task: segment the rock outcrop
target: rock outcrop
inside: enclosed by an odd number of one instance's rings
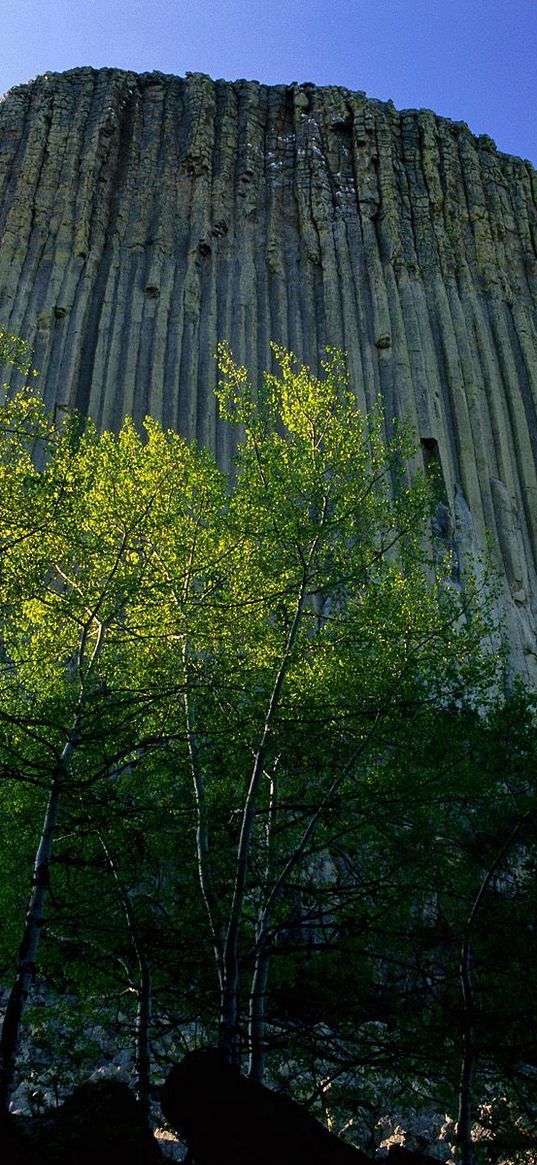
[[[138,420],[147,412],[214,448],[223,466],[230,460],[229,433],[218,420],[214,398],[216,342],[224,337],[254,373],[270,364],[269,339],[274,339],[316,366],[326,343],[346,348],[354,389],[365,407],[382,393],[388,416],[410,417],[422,441],[424,461],[438,463],[446,500],[440,516],[448,540],[462,558],[470,546],[490,544],[500,570],[514,665],[523,673],[536,675],[537,465],[537,174],[529,163],[498,153],[489,137],[474,138],[465,125],[438,118],[429,111],[403,111],[344,89],[215,82],[200,74],[178,77],[86,68],[45,76],[9,92],[0,108],[0,320],[32,341],[48,404],[77,406],[112,427],[128,412]]]

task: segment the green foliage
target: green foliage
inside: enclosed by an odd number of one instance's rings
[[[55,988],[108,1000],[111,1013],[122,997],[138,998],[142,955],[152,966],[158,1017],[197,1023],[213,1033],[233,973],[237,1028],[243,1043],[261,955],[272,963],[265,1003],[270,1041],[292,1047],[322,1071],[341,1057],[358,1072],[371,1057],[379,1073],[405,1063],[399,1094],[420,1078],[452,1104],[460,1059],[458,953],[468,915],[484,875],[518,813],[531,864],[528,814],[534,800],[535,713],[522,694],[505,703],[495,698],[502,663],[490,648],[492,626],[483,585],[469,575],[463,592],[452,585],[450,561],[432,546],[430,521],[434,500],[424,476],[407,474],[415,439],[403,427],[387,442],[382,408],[360,415],[339,353],[329,351],[321,379],[276,347],[280,376],[267,375],[258,392],[222,346],[218,398],[223,419],[239,425],[239,445],[231,482],[218,470],[213,457],[148,419],[141,435],[128,420],[116,436],[70,415],[55,422],[26,390],[0,411],[1,572],[0,769],[4,829],[2,907],[7,921],[0,956],[6,970],[13,961],[46,796],[68,744],[41,967]],[[491,1016],[501,1007],[514,1043],[519,1028],[505,980],[491,976],[497,949],[484,920],[506,925],[501,896],[490,890],[475,938],[477,975],[490,984]],[[521,928],[529,905],[518,877]],[[520,860],[506,853],[505,871]],[[523,960],[520,941],[511,958]]]
[[[27,341],[0,325],[0,364],[6,364],[15,367],[23,377],[34,376],[38,375],[37,371],[31,367],[32,353],[31,348]]]

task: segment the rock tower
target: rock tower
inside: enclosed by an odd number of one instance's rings
[[[537,675],[537,174],[529,163],[499,153],[488,136],[474,137],[465,124],[439,118],[429,111],[404,111],[343,88],[216,81],[198,73],[181,77],[84,68],[61,74],[47,74],[8,93],[0,106],[0,321],[30,340],[49,406],[77,405],[104,426],[116,426],[127,412],[140,420],[146,412],[213,447],[224,467],[230,459],[230,435],[218,419],[212,392],[216,375],[214,350],[223,337],[254,374],[270,365],[269,341],[273,338],[316,367],[326,343],[346,348],[354,391],[366,408],[381,392],[388,417],[410,417],[422,444],[424,462],[436,462],[445,492],[438,519],[458,555],[488,543],[499,566],[514,666],[523,673]]]

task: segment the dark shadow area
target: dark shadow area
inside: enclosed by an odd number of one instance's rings
[[[134,1096],[126,1085],[110,1080],[85,1084],[76,1089],[63,1105],[37,1118],[16,1117],[6,1114],[0,1120],[0,1159],[3,1165],[109,1165],[158,1165],[163,1159],[158,1145],[149,1128]]]
[[[217,1049],[202,1049],[188,1054],[170,1073],[161,1091],[161,1103],[166,1120],[188,1141],[193,1165],[369,1165],[371,1159],[359,1150],[338,1139],[296,1102],[242,1076],[225,1062]]]

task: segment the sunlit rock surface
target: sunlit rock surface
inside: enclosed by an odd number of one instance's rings
[[[216,81],[199,74],[178,77],[86,68],[45,76],[9,92],[0,107],[0,320],[32,341],[49,405],[76,405],[104,426],[118,425],[124,414],[152,415],[213,447],[224,466],[230,459],[229,433],[218,421],[212,390],[216,375],[214,352],[218,338],[230,339],[235,354],[255,372],[270,364],[269,339],[274,339],[316,366],[326,343],[346,348],[355,392],[365,406],[382,393],[388,416],[410,417],[423,443],[424,460],[440,465],[446,504],[439,519],[458,555],[489,542],[501,571],[503,599],[515,668],[536,675],[537,393],[537,175],[530,163],[498,153],[492,141],[428,111],[402,111],[343,89]]]

